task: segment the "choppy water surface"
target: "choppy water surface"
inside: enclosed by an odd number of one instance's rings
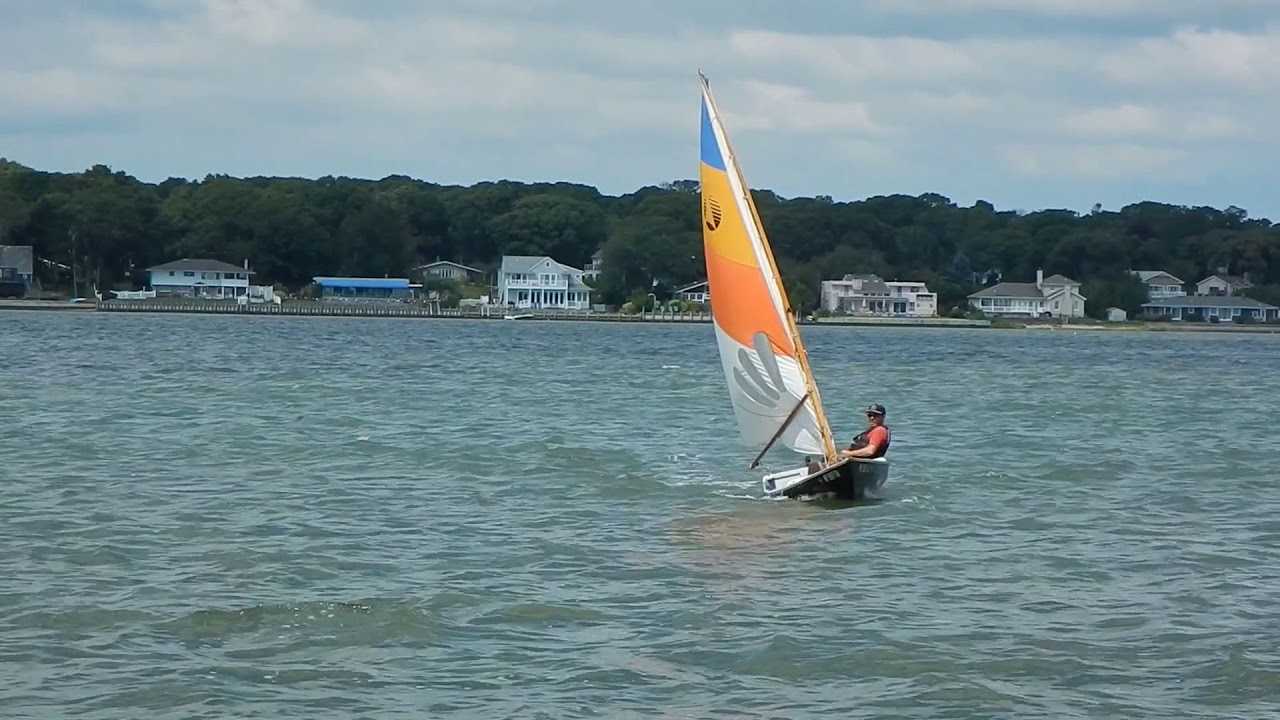
[[[1266,718],[1280,710],[1280,442],[1277,435],[1280,338],[1269,336],[822,328],[804,329],[826,406],[842,438],[861,429],[860,408],[871,401],[889,406],[895,464],[884,502],[858,507],[761,499],[749,449],[738,444],[709,327],[300,318],[153,317],[2,312],[0,526],[0,707],[5,718],[721,717],[726,718]]]

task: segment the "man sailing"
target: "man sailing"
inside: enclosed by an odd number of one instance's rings
[[[891,434],[889,429],[884,423],[886,412],[884,406],[879,404],[872,404],[866,411],[868,429],[856,436],[848,448],[841,451],[840,456],[848,458],[876,458],[883,457],[888,451],[891,441]]]

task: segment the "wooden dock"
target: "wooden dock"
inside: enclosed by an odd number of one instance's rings
[[[380,302],[297,301],[280,304],[257,303],[242,305],[231,301],[155,300],[111,300],[97,302],[97,310],[106,312],[173,313],[198,314],[295,316],[409,318],[440,319],[505,320],[504,312],[473,309],[434,308],[412,303]],[[519,317],[513,322],[548,321],[711,323],[711,313],[646,313],[630,314],[587,311],[545,310],[519,310],[511,314]]]
[[[439,308],[424,304],[395,302],[291,300],[278,305],[273,303],[256,303],[242,304],[226,300],[200,300],[180,298],[159,298],[138,300],[105,299],[96,303],[96,309],[101,312],[207,314],[251,316],[294,316],[497,320],[513,322],[561,321],[584,322],[630,322],[680,324],[708,324],[713,321],[711,312],[679,312],[636,313],[560,310],[520,310]],[[803,327],[825,326],[864,327],[991,327],[991,321],[942,318],[840,317],[804,322]]]

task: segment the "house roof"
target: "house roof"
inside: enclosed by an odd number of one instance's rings
[[[689,292],[695,289],[709,286],[707,279],[687,285],[679,289],[675,292],[680,293]]]
[[[841,280],[829,280],[823,281],[823,284],[843,284],[850,283],[854,281],[861,281],[861,287],[856,289],[864,294],[873,295],[891,295],[890,289],[880,277],[874,274],[845,274]]]
[[[405,278],[367,278],[318,276],[313,278],[314,282],[322,287],[333,288],[360,289],[408,289],[411,285],[410,280]]]
[[[0,247],[0,267],[9,267],[16,268],[18,273],[22,275],[33,275],[33,246],[27,245],[6,245]]]
[[[554,266],[558,266],[562,271],[574,275],[580,275],[585,271],[559,262],[548,256],[524,256],[502,255],[501,272],[508,272],[517,273],[532,272],[536,267],[545,261],[550,261]]]
[[[1240,296],[1207,295],[1209,296],[1178,296],[1165,298],[1144,303],[1142,307],[1165,308],[1212,308],[1273,310],[1279,308],[1254,299]]]
[[[970,294],[968,298],[997,298],[1042,299],[1054,296],[1064,291],[1064,286],[1080,287],[1081,283],[1060,274],[1054,274],[1042,280],[1039,286],[1035,283],[1003,282]]]
[[[1184,281],[1162,270],[1136,270],[1130,272],[1144,283],[1149,283],[1155,281],[1165,284],[1171,282],[1182,285]]]
[[[1196,284],[1202,284],[1208,281],[1216,278],[1229,285],[1242,286],[1247,286],[1251,284],[1248,280],[1241,276],[1237,276],[1218,273],[1207,276]]]
[[[1054,274],[1042,280],[1042,285],[1079,285],[1082,283],[1066,277],[1060,274]]]
[[[983,298],[987,297],[1035,299],[1042,299],[1044,295],[1040,288],[1034,283],[1001,282],[995,285],[970,294],[969,298]]]
[[[147,268],[148,272],[167,271],[185,271],[208,272],[239,273],[255,274],[254,271],[214,259],[198,259],[184,258],[178,260]]]
[[[441,266],[453,266],[471,272],[478,274],[484,274],[480,270],[473,267],[464,265],[456,262],[445,260],[439,260],[415,267],[414,269],[419,271]]]

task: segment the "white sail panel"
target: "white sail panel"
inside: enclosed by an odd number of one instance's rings
[[[792,416],[793,411],[807,392],[806,383],[799,364],[792,358],[774,353],[771,345],[763,334],[757,334],[755,346],[745,346],[733,339],[717,325],[713,325],[731,400],[741,437],[746,444],[763,449],[786,423],[786,427],[776,442],[797,452],[822,456],[824,451],[819,422],[811,399],[806,399],[804,405]]]

